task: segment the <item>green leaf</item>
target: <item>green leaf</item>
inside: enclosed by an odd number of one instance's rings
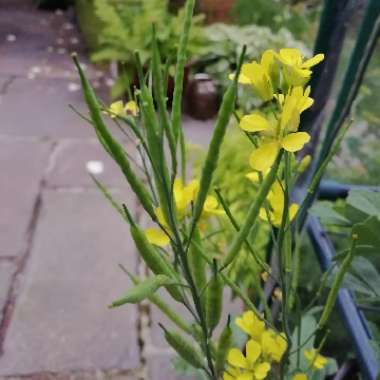
[[[357,255],[374,253],[372,254],[378,254],[380,250],[380,219],[375,216],[371,216],[362,223],[358,223],[353,226],[352,232],[353,236],[355,234],[358,236],[357,245],[358,248],[354,251]],[[362,248],[359,246],[364,246],[367,248]]]
[[[334,209],[334,205],[331,202],[325,201],[321,202],[317,202],[310,210],[311,214],[319,218],[323,224],[329,225],[346,226],[350,226],[351,224],[349,220],[347,219]]]
[[[378,295],[380,294],[380,274],[372,263],[372,262],[365,258],[358,255],[353,261],[352,266],[349,273],[347,274],[344,282],[344,286],[356,292],[371,296]]]
[[[371,216],[380,216],[380,193],[368,190],[358,189],[356,190],[351,190],[347,199],[347,203],[353,207],[357,209],[362,211]]]
[[[303,354],[305,350],[308,350],[314,347],[315,335],[311,337],[312,334],[316,332],[317,326],[317,322],[314,316],[310,314],[307,314],[302,317],[300,326],[295,328],[292,337],[292,341],[294,345],[294,351],[297,349],[298,345],[302,346],[299,353],[299,369],[304,371],[309,367],[309,363]],[[295,352],[289,357],[290,363],[290,370],[295,370],[298,368],[297,363],[297,352]],[[298,342],[298,340],[299,328],[300,330],[300,337]]]
[[[110,306],[110,308],[121,306],[127,303],[131,303],[133,304],[138,303],[147,298],[152,296],[160,287],[174,284],[174,280],[164,275],[155,275],[157,276],[150,277],[144,281],[135,286],[131,289],[121,298],[113,302]]]

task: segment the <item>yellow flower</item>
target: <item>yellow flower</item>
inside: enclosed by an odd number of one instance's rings
[[[251,375],[248,373],[240,369],[228,366],[226,370],[223,375],[223,380],[245,380],[247,377],[248,374],[248,380],[251,380]]]
[[[260,63],[254,60],[251,63],[243,64],[238,80],[240,84],[252,85],[257,95],[264,101],[268,101],[272,99],[274,95],[273,86],[272,82],[276,85],[279,77],[278,68],[275,58],[275,54],[272,50],[268,50],[263,53]],[[234,78],[233,74],[230,78]]]
[[[324,58],[324,54],[318,54],[311,58],[305,61],[304,58],[299,50],[294,48],[285,48],[280,50],[276,56],[283,65],[283,72],[285,80],[289,86],[303,86],[310,78],[312,73],[311,68],[321,62]]]
[[[305,373],[299,372],[294,375],[293,374],[292,380],[308,380],[308,376]]]
[[[175,179],[173,189],[175,204],[178,212],[182,215],[184,214],[187,208],[195,199],[199,189],[199,181],[195,180],[191,181],[188,185],[184,185],[181,179]]]
[[[227,380],[229,379],[246,380],[261,380],[266,378],[271,367],[269,362],[263,361],[259,361],[260,356],[262,352],[261,347],[259,343],[253,340],[249,340],[246,345],[246,356],[243,355],[241,351],[237,348],[232,348],[228,353],[227,360],[228,364],[238,369],[243,370],[243,374],[241,374],[237,377],[233,377],[233,375],[230,377],[227,376]]]
[[[256,340],[260,340],[261,336],[265,329],[265,325],[264,321],[258,318],[259,317],[252,312],[254,311],[245,311],[241,317],[237,317],[235,322],[238,327],[252,338]]]
[[[287,348],[287,342],[284,334],[278,334],[270,329],[266,329],[268,330],[264,331],[261,337],[261,342],[262,352],[265,357],[276,362],[280,362]]]
[[[284,98],[283,102],[279,101],[282,108],[280,125],[282,131],[287,132],[293,132],[297,131],[300,123],[300,116],[302,112],[311,107],[314,101],[309,95],[311,90],[309,85],[305,90],[299,86],[293,88],[288,92]]]
[[[306,359],[310,362],[313,368],[319,370],[323,368],[324,368],[327,363],[327,358],[319,354],[317,350],[313,348],[312,349],[306,350],[304,351],[304,355]]]
[[[150,228],[146,228],[144,232],[147,239],[150,243],[160,247],[164,247],[168,245],[170,242],[170,240],[167,234],[159,228],[152,227]]]
[[[126,113],[131,115],[135,117],[137,116],[139,112],[139,108],[136,102],[134,101],[128,101],[125,106],[125,111]]]
[[[285,202],[284,192],[281,184],[279,181],[275,181],[272,186],[267,198],[269,205],[269,209],[267,214],[266,208],[261,208],[259,215],[262,220],[268,221],[268,213],[269,213],[269,216],[271,224],[277,227],[281,226],[283,216],[284,208],[284,200]],[[289,221],[293,220],[297,213],[299,208],[298,204],[294,203],[289,206],[288,215]]]
[[[147,239],[150,243],[160,247],[164,247],[168,245],[170,241],[168,234],[163,231],[162,228],[163,228],[167,231],[169,231],[169,227],[166,221],[162,210],[161,207],[159,207],[155,209],[155,213],[158,221],[161,227],[160,228],[156,227],[152,227],[145,229],[145,235]]]
[[[175,179],[173,189],[174,200],[178,217],[181,218],[185,217],[188,208],[192,202],[194,202],[199,190],[199,180],[193,180],[186,185],[184,185],[181,179]],[[150,243],[160,247],[165,247],[170,243],[170,239],[167,233],[161,229],[163,228],[168,232],[170,232],[170,228],[165,218],[161,207],[158,207],[155,211],[160,228],[156,227],[147,228],[145,231],[145,236]],[[220,215],[224,214],[224,211],[218,208],[218,203],[215,197],[211,196],[207,196],[203,209],[202,217],[208,217],[212,215]]]
[[[120,99],[119,101],[113,102],[110,106],[108,112],[111,118],[115,118],[118,116],[125,116],[126,114],[123,103]]]
[[[309,87],[304,90],[300,87],[295,87],[289,91],[287,95],[283,98],[278,98],[281,108],[281,112],[277,120],[273,115],[267,116],[257,112],[244,116],[241,121],[239,126],[244,130],[250,132],[259,132],[262,137],[261,145],[250,155],[250,165],[255,170],[264,172],[269,170],[273,164],[281,148],[289,152],[296,152],[302,149],[306,143],[310,142],[310,135],[305,132],[298,132],[298,128],[300,123],[300,117],[301,113],[313,104],[313,99],[309,97],[310,91]]]
[[[208,195],[210,196],[207,196],[203,207],[202,217],[207,217],[213,215],[224,215],[225,213],[223,209],[218,208],[218,203],[217,199],[213,196]]]

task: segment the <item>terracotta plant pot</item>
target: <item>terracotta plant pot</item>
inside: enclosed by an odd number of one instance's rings
[[[230,14],[233,6],[236,0],[201,0],[199,6],[200,11],[206,14],[207,21],[210,23],[221,22],[225,22],[230,21]]]

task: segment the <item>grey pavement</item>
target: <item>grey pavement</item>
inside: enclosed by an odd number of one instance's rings
[[[132,306],[110,311],[107,306],[114,298],[120,296],[131,284],[117,266],[120,262],[136,274],[140,264],[125,224],[99,193],[86,171],[86,164],[90,161],[101,162],[104,168],[98,178],[110,187],[115,197],[126,203],[134,213],[138,214],[137,202],[115,164],[106,155],[96,141],[92,129],[67,106],[71,104],[81,111],[86,112],[77,76],[69,57],[71,51],[77,51],[91,81],[106,100],[110,76],[87,62],[72,13],[35,11],[30,0],[0,0],[0,268],[0,379],[72,380],[93,379],[133,380],[141,379],[166,380],[179,378],[172,372],[170,361],[171,355],[158,332],[157,323],[164,317],[152,308],[148,316],[142,308]],[[185,130],[191,141],[204,145],[208,141],[213,124],[184,119]]]

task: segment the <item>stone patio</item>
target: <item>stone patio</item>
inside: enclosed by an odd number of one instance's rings
[[[124,292],[130,284],[116,264],[122,263],[137,274],[139,263],[125,223],[105,201],[87,174],[85,167],[88,160],[101,160],[105,167],[100,179],[136,213],[137,203],[115,165],[104,153],[95,140],[92,129],[68,108],[69,103],[81,110],[85,110],[77,76],[69,57],[71,51],[77,51],[93,84],[105,96],[111,78],[86,62],[72,15],[62,12],[50,13],[34,10],[30,5],[32,1],[0,1],[0,172],[0,298],[0,379],[128,379],[172,380],[177,378],[170,367],[171,355],[158,333],[157,322],[163,318],[156,311],[148,312],[143,308],[132,306],[115,310],[106,309],[109,302]],[[204,144],[208,139],[211,129],[209,124],[186,120],[186,132],[192,141]]]

